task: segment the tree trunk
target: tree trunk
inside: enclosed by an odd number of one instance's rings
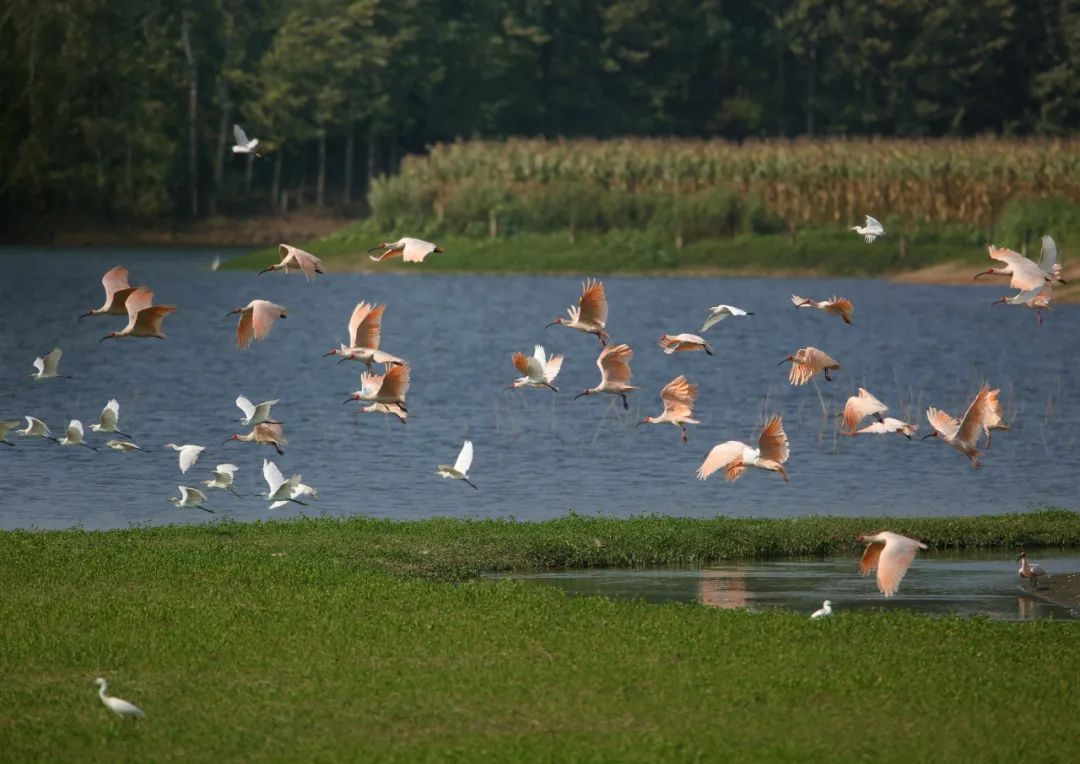
[[[351,203],[353,183],[353,172],[355,145],[355,126],[350,122],[348,126],[346,138],[345,159],[343,194],[343,204],[347,206]]]
[[[283,166],[284,144],[280,142],[276,148],[275,157],[275,161],[271,187],[270,204],[272,210],[278,210],[281,185],[281,179]]]
[[[226,11],[225,19],[224,49],[221,70],[218,77],[218,102],[221,110],[216,151],[213,172],[214,190],[210,200],[210,211],[212,215],[218,211],[218,200],[222,190],[224,166],[227,154],[229,129],[231,120],[232,108],[228,83],[225,74],[231,63],[234,22],[232,14]]]
[[[245,199],[250,197],[255,156],[252,152],[246,155],[245,178]]]
[[[376,157],[376,138],[373,133],[369,133],[367,140],[367,154],[366,173],[365,196],[370,189],[371,184],[375,177]]]
[[[777,62],[776,103],[777,123],[777,133],[778,137],[784,137],[786,132],[785,127],[784,102],[785,94],[785,73],[784,60],[785,44],[782,40],[778,47]]]
[[[190,20],[188,12],[183,12],[181,20],[181,38],[188,69],[188,168],[189,176],[191,213],[193,217],[198,217],[199,211],[197,132],[198,114],[198,89],[196,60],[191,46],[190,35]]]
[[[316,188],[316,205],[320,207],[324,207],[325,199],[326,152],[326,132],[325,128],[320,128],[317,133],[317,140],[318,158]]]

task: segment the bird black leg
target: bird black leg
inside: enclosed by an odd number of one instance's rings
[[[478,491],[478,487],[474,484],[467,478],[463,478],[464,482],[465,482],[476,490]]]
[[[824,373],[824,377],[826,381],[832,381],[828,369],[825,369]]]
[[[277,443],[272,443],[272,444],[276,451],[279,456],[283,456],[285,454],[284,453]]]
[[[686,431],[684,427],[682,427],[681,430],[681,442],[685,444],[686,442],[687,444],[687,435]]]
[[[875,412],[874,415],[875,419],[880,423],[882,423],[883,422],[883,418],[882,418],[880,413]]]
[[[628,401],[625,395],[626,394],[619,394],[622,399],[624,410],[629,410],[629,406]]]

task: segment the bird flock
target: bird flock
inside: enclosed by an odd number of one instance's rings
[[[406,360],[381,349],[381,328],[386,306],[362,301],[355,306],[347,324],[347,340],[323,355],[365,364],[358,389],[342,403],[362,403],[357,413],[379,413],[407,423],[410,365]],[[632,383],[631,363],[634,351],[627,343],[614,343],[608,330],[608,304],[603,282],[587,277],[575,304],[544,327],[559,326],[596,337],[600,350],[595,362],[601,376],[598,383],[573,397],[610,395],[629,409],[628,395],[641,389]],[[700,481],[721,471],[726,481],[737,481],[749,468],[776,473],[787,483],[790,448],[781,416],[772,415],[750,443],[732,439],[713,446],[695,472]],[[118,265],[103,275],[104,302],[77,317],[127,316],[127,324],[100,339],[165,339],[162,324],[177,306],[156,304],[149,286],[129,286],[127,269]],[[967,457],[972,468],[979,469],[981,451],[990,448],[991,431],[1009,429],[1002,419],[999,391],[984,383],[959,419],[931,405],[925,413],[931,432],[922,439],[937,438]],[[1044,235],[1038,264],[1018,253],[990,245],[989,257],[1005,266],[988,268],[975,276],[1009,276],[1017,295],[996,301],[1033,308],[1041,324],[1041,312],[1049,308],[1053,283],[1065,283],[1053,238]],[[878,587],[885,596],[894,595],[921,542],[885,532],[859,538],[869,544],[861,566],[864,574],[876,569]],[[841,433],[849,436],[897,434],[911,440],[919,426],[888,415],[889,407],[863,387],[843,406]],[[255,404],[242,394],[235,401],[243,416],[236,421],[250,431],[231,434],[221,445],[234,441],[265,446],[282,455],[288,443],[282,422],[271,414],[278,399]],[[660,388],[661,413],[641,419],[637,424],[668,424],[678,428],[681,442],[688,441],[687,426],[700,424],[693,416],[700,387],[680,373]],[[565,357],[536,344],[531,355],[516,351],[509,360],[519,376],[508,383],[507,389],[544,388],[553,394]],[[239,351],[268,338],[276,321],[289,317],[287,307],[257,298],[226,315],[238,315],[235,340]],[[299,473],[286,478],[272,460],[263,459],[264,498],[272,509],[319,499],[318,490],[303,483]],[[785,356],[779,364],[789,363],[788,380],[793,387],[805,385],[820,374],[828,383],[842,366],[824,350],[808,345]],[[55,438],[43,420],[27,414],[25,428],[14,430],[20,422],[0,419],[0,444],[15,445],[6,438],[10,430],[25,438],[41,437],[60,445],[98,450],[88,439],[81,420],[71,419],[62,436]],[[325,272],[320,258],[284,242],[278,249],[279,260],[258,272],[300,273],[309,282]],[[398,255],[407,263],[418,263],[443,250],[433,243],[405,236],[395,242],[381,242],[368,251],[376,263]],[[119,452],[144,451],[128,433],[119,429],[120,403],[111,398],[90,431],[114,436],[103,445]],[[813,308],[853,326],[854,304],[839,295],[821,301],[792,294],[794,309]],[[434,474],[478,488],[470,476],[474,451],[472,440],[465,440],[454,464],[438,464]],[[712,356],[712,347],[702,336],[684,332],[660,335],[658,346],[666,354],[700,351]],[[178,485],[179,496],[167,498],[176,508],[214,512],[205,492],[192,485]],[[223,461],[202,484],[207,490],[228,492],[239,497],[234,485],[237,465]],[[59,371],[63,350],[56,348],[34,361],[35,382],[65,378]],[[755,313],[722,303],[708,308],[701,333],[730,318],[747,319]],[[186,476],[206,449],[204,445],[168,443],[163,447],[177,451],[180,474]],[[886,234],[880,222],[867,215],[865,225],[852,228],[869,243]],[[236,126],[237,153],[253,153],[258,144]]]

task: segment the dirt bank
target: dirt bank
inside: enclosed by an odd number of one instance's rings
[[[916,270],[894,274],[889,278],[893,281],[901,283],[951,285],[967,285],[976,284],[1001,286],[1002,296],[1015,294],[1004,277],[985,277],[977,282],[972,277],[979,272],[979,267],[970,263],[948,262]],[[1053,301],[1057,303],[1080,303],[1080,283],[1073,281],[1066,285],[1056,285],[1053,292]]]

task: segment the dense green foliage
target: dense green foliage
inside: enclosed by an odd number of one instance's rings
[[[963,0],[693,0],[570,0],[394,0],[193,0],[181,4],[152,0],[9,0],[0,11],[0,94],[0,226],[9,230],[38,216],[85,213],[100,219],[203,214],[346,202],[357,197],[370,176],[395,170],[401,156],[456,137],[666,135],[730,138],[808,135],[944,135],[1068,133],[1078,117],[1080,11],[1064,0]],[[265,158],[248,162],[229,153],[233,121],[264,141]]]
[[[0,533],[0,677],[0,759],[16,761],[419,761],[603,761],[812,759],[893,761],[1072,760],[1080,716],[1067,661],[1074,655],[1080,624],[921,617],[899,613],[842,613],[819,623],[795,613],[762,613],[565,597],[555,589],[505,580],[427,581],[386,571],[461,573],[462,563],[695,561],[708,555],[844,548],[861,521],[819,518],[796,521],[591,520],[573,517],[551,523],[322,521],[91,532]],[[936,543],[1077,542],[1080,524],[1073,513],[1052,512],[1021,516],[899,521],[903,529],[933,535]],[[100,674],[110,680],[110,692],[141,705],[148,718],[138,723],[114,719],[97,700],[92,680]]]

